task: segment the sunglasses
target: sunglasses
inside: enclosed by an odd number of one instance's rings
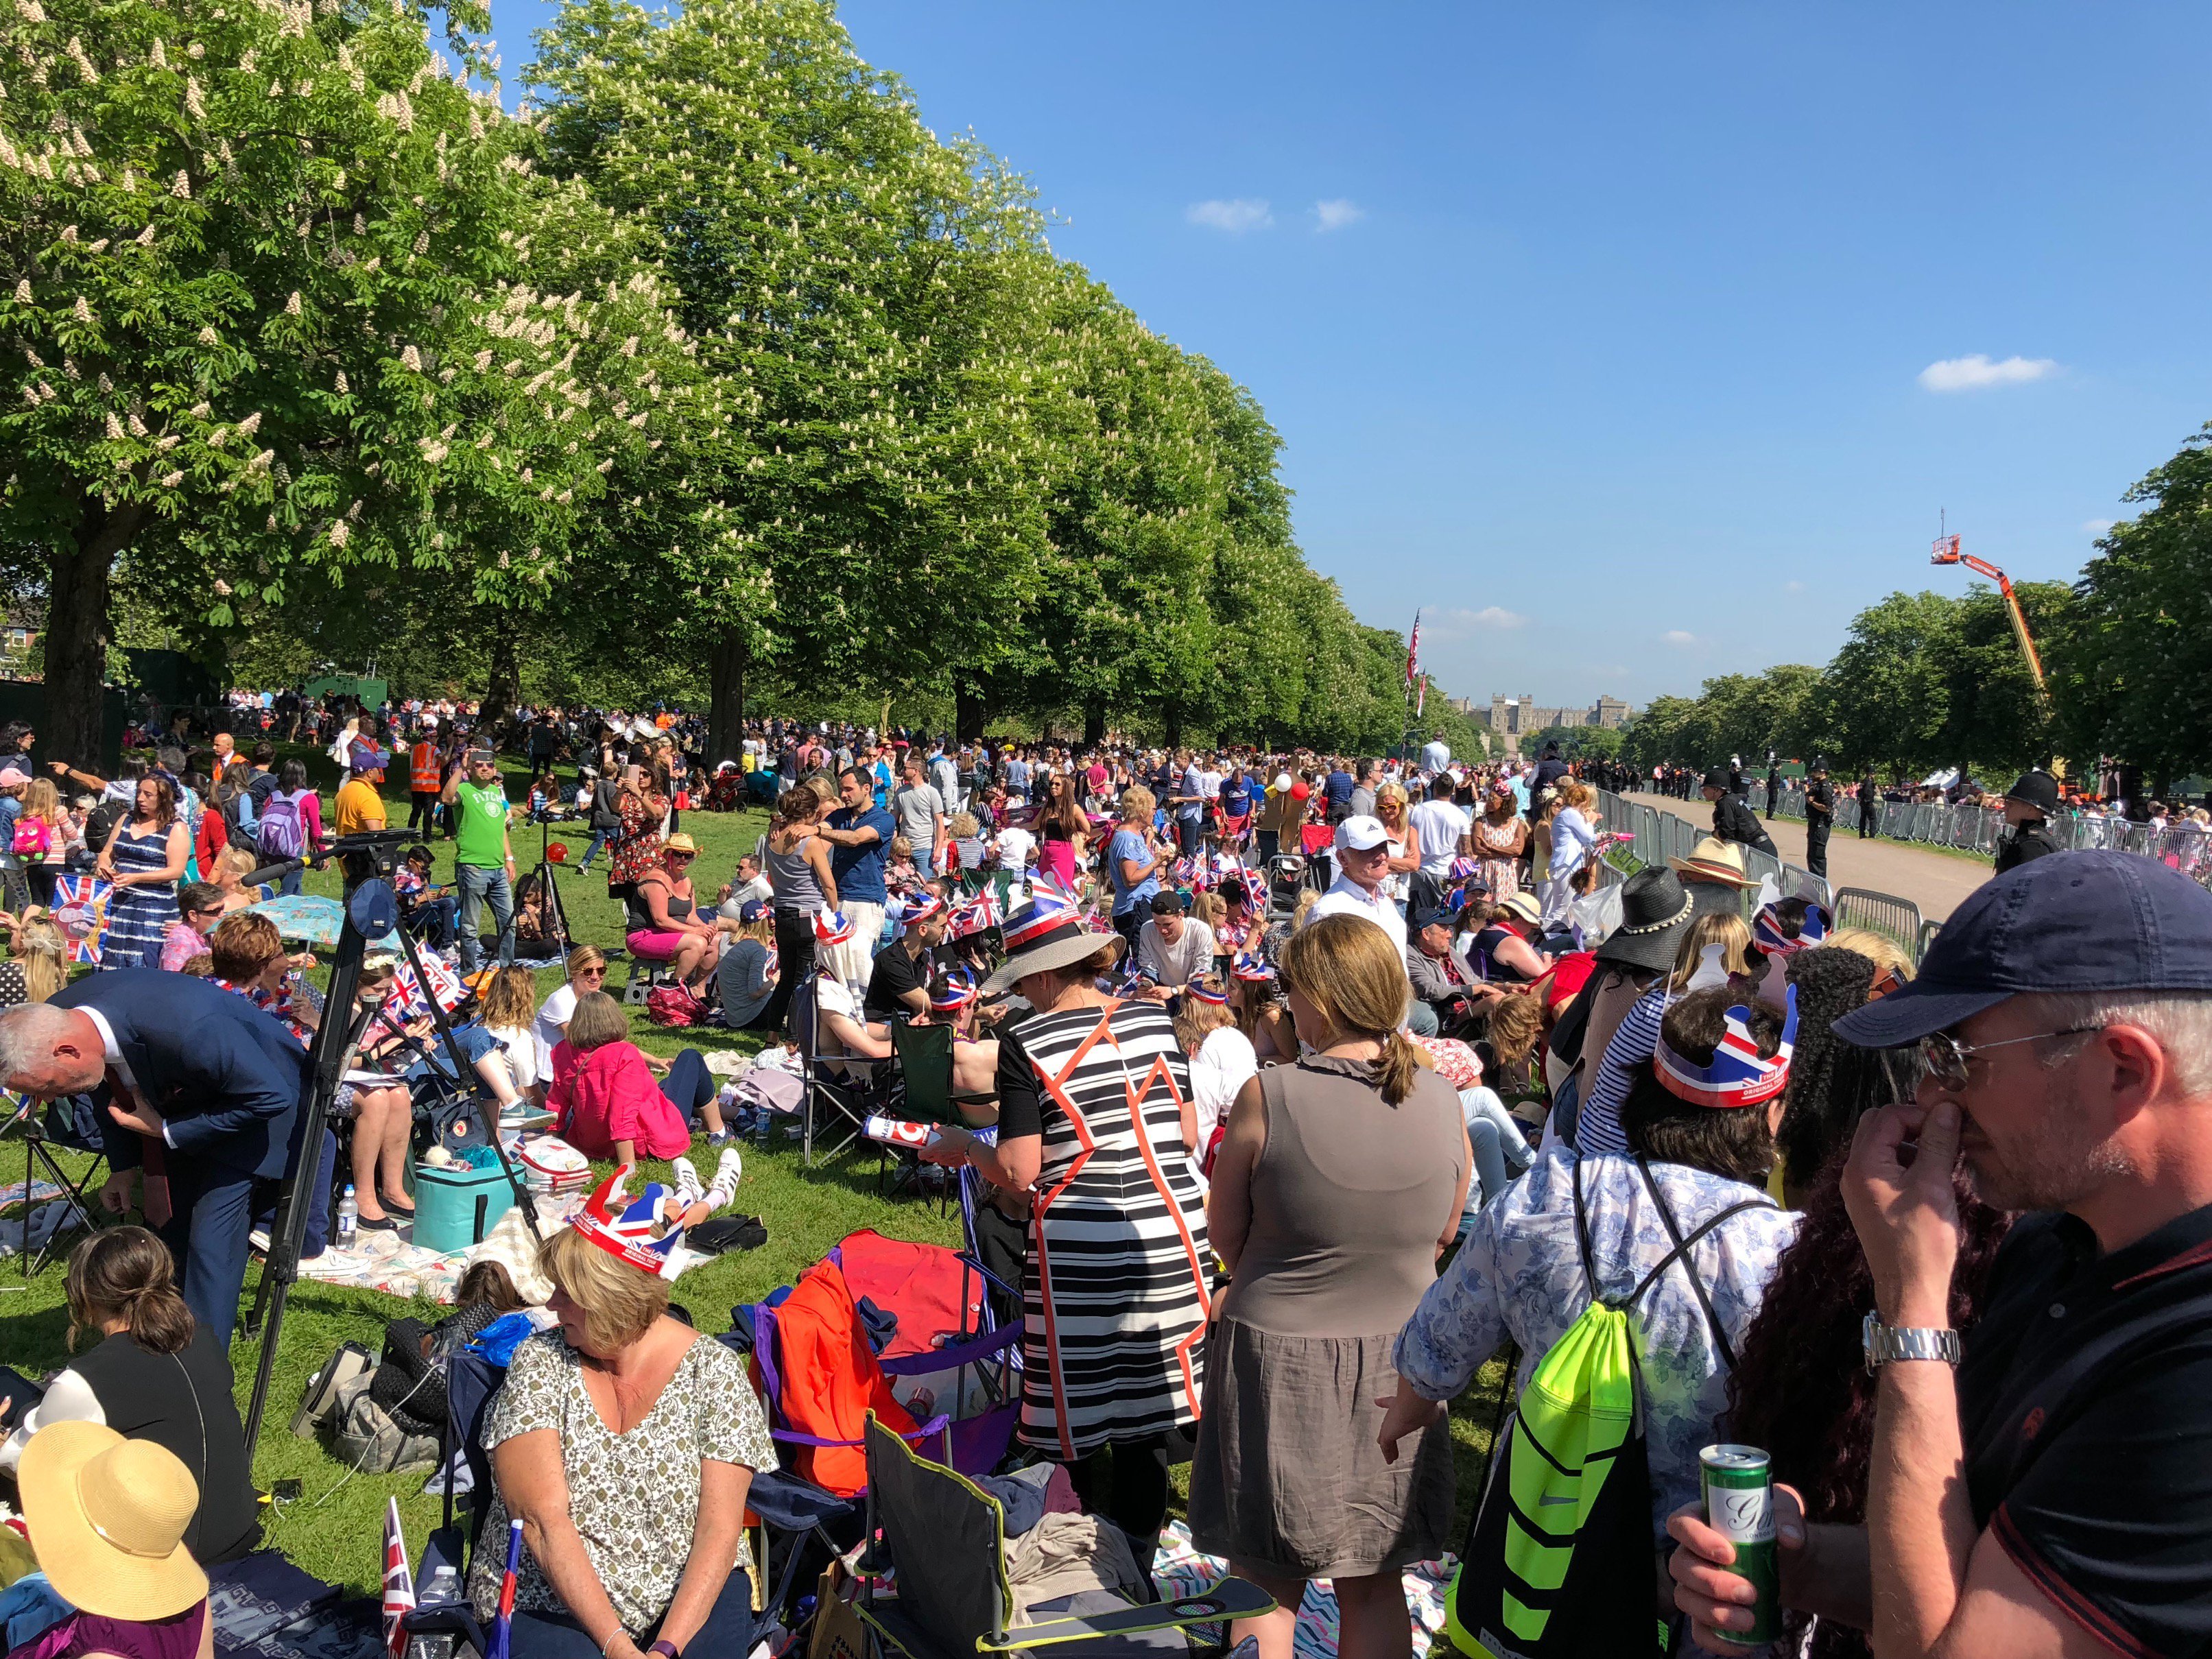
[[[1963,1044],[1949,1034],[1940,1032],[1921,1039],[1917,1048],[1931,1077],[1942,1086],[1954,1090],[1963,1089],[1968,1081],[1968,1063],[1973,1057],[1999,1048],[2023,1043],[2091,1035],[2104,1029],[2100,1025],[2086,1025],[1978,1044]]]
[[[574,976],[579,979],[588,978],[604,978],[608,971],[604,966],[578,969]]]

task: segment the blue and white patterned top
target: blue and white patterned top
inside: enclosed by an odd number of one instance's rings
[[[1523,1385],[1544,1354],[1589,1304],[1576,1239],[1573,1188],[1576,1155],[1564,1146],[1543,1152],[1528,1171],[1481,1211],[1446,1273],[1431,1287],[1396,1340],[1394,1363],[1401,1378],[1423,1398],[1444,1401],[1459,1394],[1509,1334],[1523,1352],[1516,1384]],[[1665,1516],[1698,1498],[1698,1451],[1714,1441],[1726,1399],[1726,1376],[1707,1321],[1680,1264],[1647,1290],[1634,1315],[1651,1479],[1654,1545],[1663,1541]],[[1583,1188],[1598,1290],[1607,1299],[1623,1298],[1674,1247],[1632,1157],[1594,1154],[1581,1160]],[[1783,1250],[1796,1236],[1798,1214],[1765,1206],[1733,1217],[1692,1245],[1689,1253],[1732,1349],[1739,1349]],[[1763,1194],[1750,1186],[1687,1166],[1653,1162],[1650,1170],[1684,1235],[1725,1207]]]
[[[1639,999],[1623,1018],[1607,1044],[1579,1113],[1574,1132],[1574,1145],[1586,1153],[1626,1154],[1629,1149],[1620,1115],[1633,1083],[1637,1068],[1654,1060],[1666,1006],[1664,981]]]

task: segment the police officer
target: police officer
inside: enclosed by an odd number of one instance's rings
[[[1714,806],[1713,833],[1718,839],[1751,847],[1779,859],[1774,842],[1741,796],[1731,789],[1729,768],[1716,766],[1705,774],[1702,793]]]
[[[1860,839],[1869,838],[1875,835],[1879,819],[1881,801],[1877,778],[1874,768],[1869,767],[1860,782],[1858,832]]]
[[[1825,880],[1827,877],[1827,847],[1834,817],[1835,793],[1824,758],[1815,756],[1810,767],[1806,792],[1807,829],[1807,870]]]
[[[2024,862],[2063,850],[2050,831],[2046,820],[2059,806],[2059,787],[2053,775],[2039,769],[2022,775],[2007,794],[2004,803],[2007,823],[2014,827],[2010,834],[2001,838],[1996,852],[1995,872],[2000,875]]]
[[[1778,763],[1771,760],[1766,781],[1765,818],[1770,823],[1774,819],[1782,788],[1782,780]]]

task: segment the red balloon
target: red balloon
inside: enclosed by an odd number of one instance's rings
[[[568,858],[568,849],[565,842],[553,842],[547,848],[545,855],[549,862],[563,865]]]
[[[1290,791],[1291,798],[1297,801],[1303,802],[1310,799],[1310,788],[1303,780],[1292,784]]]

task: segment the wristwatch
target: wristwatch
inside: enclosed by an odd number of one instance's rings
[[[1951,1328],[1894,1328],[1883,1324],[1876,1312],[1869,1310],[1863,1323],[1863,1352],[1866,1370],[1872,1372],[1886,1363],[1904,1360],[1938,1360],[1957,1367],[1962,1355],[1959,1334]]]

